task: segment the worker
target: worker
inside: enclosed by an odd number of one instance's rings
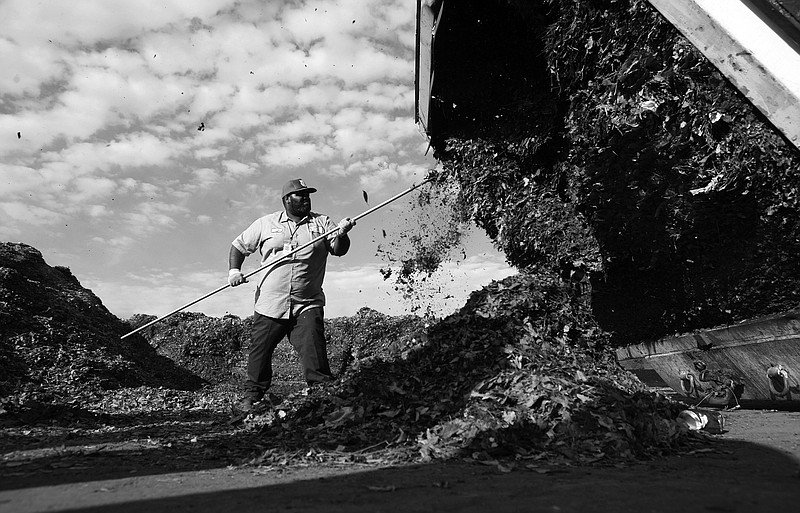
[[[347,217],[335,225],[328,216],[312,212],[310,194],[318,191],[299,178],[288,181],[282,188],[283,209],[259,218],[233,240],[229,255],[229,284],[234,287],[246,282],[241,269],[246,256],[259,251],[262,266],[267,266],[256,289],[254,311],[244,396],[239,400],[238,409],[246,412],[263,399],[272,382],[272,357],[279,342],[286,336],[299,356],[308,387],[333,379],[329,366],[324,328],[325,295],[322,288],[328,255],[344,256],[352,245],[348,233],[356,223]],[[296,252],[274,266],[267,265],[329,232],[328,236]]]

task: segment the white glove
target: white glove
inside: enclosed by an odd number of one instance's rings
[[[229,284],[233,287],[240,285],[247,282],[247,281],[239,269],[230,269],[228,277]]]
[[[355,221],[348,217],[341,220],[338,224],[339,231],[339,235],[343,235],[347,233],[356,225],[356,221]]]

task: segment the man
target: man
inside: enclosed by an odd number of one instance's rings
[[[346,217],[337,226],[327,216],[312,212],[310,194],[316,192],[301,179],[293,179],[284,185],[282,191],[283,210],[262,217],[254,222],[232,242],[229,257],[229,284],[234,287],[246,282],[240,270],[246,256],[258,251],[261,256],[261,266],[276,261],[329,231],[335,230],[326,237],[296,252],[281,262],[266,268],[256,291],[245,395],[240,404],[240,410],[248,411],[263,398],[271,383],[272,375],[271,359],[277,345],[286,335],[299,355],[307,384],[311,386],[332,379],[327,356],[323,317],[325,298],[322,288],[328,254],[343,256],[348,252],[351,243],[347,233],[357,223]]]

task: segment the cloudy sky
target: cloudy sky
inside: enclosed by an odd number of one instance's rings
[[[427,142],[414,124],[415,0],[270,1],[258,0],[80,0],[0,0],[0,241],[26,243],[40,250],[48,264],[68,266],[85,287],[91,288],[111,311],[123,319],[135,313],[162,315],[226,283],[229,242],[257,217],[280,209],[279,188],[288,179],[301,177],[320,191],[312,196],[313,209],[337,219],[357,214],[421,181],[436,163],[426,152]],[[400,241],[411,195],[362,219],[352,233],[353,248],[345,258],[329,258],[326,292],[328,317],[351,315],[364,305],[395,316],[422,306],[444,314],[461,305],[468,292],[513,272],[480,233],[470,235],[464,249],[419,291],[429,304],[410,305],[378,271],[390,264],[380,254],[388,239]],[[252,284],[221,292],[189,309],[218,317],[228,312],[244,317],[252,314]],[[246,261],[245,271],[258,267],[255,255]]]

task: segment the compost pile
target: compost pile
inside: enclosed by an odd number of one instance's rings
[[[57,449],[60,466],[67,457],[98,460],[97,447],[114,447],[114,460],[131,453],[118,445],[137,446],[132,465],[211,464],[292,465],[325,461],[385,464],[436,459],[467,458],[509,469],[515,465],[537,465],[544,461],[571,464],[608,463],[675,452],[694,440],[674,421],[683,405],[647,390],[635,378],[619,368],[606,348],[609,336],[595,325],[572,287],[556,276],[519,275],[492,284],[473,294],[461,311],[444,319],[410,316],[390,317],[365,307],[353,317],[330,319],[327,326],[332,363],[338,375],[334,382],[305,391],[289,344],[283,343],[276,359],[276,381],[271,407],[238,417],[233,408],[242,374],[249,319],[182,313],[121,342],[119,336],[153,318],[142,314],[124,322],[117,319],[65,269],[48,267],[37,250],[22,244],[3,244],[0,254],[0,311],[4,321],[0,339],[0,373],[4,380],[0,422],[5,436],[3,464],[34,465],[37,458],[26,448],[61,447],[66,436],[74,441],[68,448]]]
[[[619,345],[730,323],[795,308],[800,301],[800,154],[741,93],[646,0],[547,0],[540,2],[493,0],[463,2],[442,10],[434,46],[434,78],[428,126],[435,157],[444,164],[437,182],[461,187],[462,211],[489,234],[511,263],[521,269],[584,267],[591,272],[595,318]]]
[[[184,389],[198,388],[202,383],[201,379],[162,356],[141,337],[121,342],[120,337],[128,331],[128,326],[108,311],[97,296],[83,287],[67,267],[47,265],[39,251],[25,244],[0,243],[0,397],[16,396],[19,401],[30,399],[61,404],[71,404],[91,394],[119,388],[145,385]]]
[[[461,311],[428,327],[425,332],[381,355],[357,358],[337,382],[312,390],[301,403],[280,405],[262,415],[254,414],[249,417],[250,428],[262,431],[269,446],[257,460],[261,465],[282,460],[288,452],[303,458],[399,460],[469,458],[509,468],[515,464],[536,465],[535,459],[575,463],[609,462],[654,456],[678,450],[687,439],[675,419],[682,405],[646,390],[636,378],[620,369],[607,349],[607,337],[577,303],[572,289],[556,276],[519,275],[492,284],[473,294]]]

